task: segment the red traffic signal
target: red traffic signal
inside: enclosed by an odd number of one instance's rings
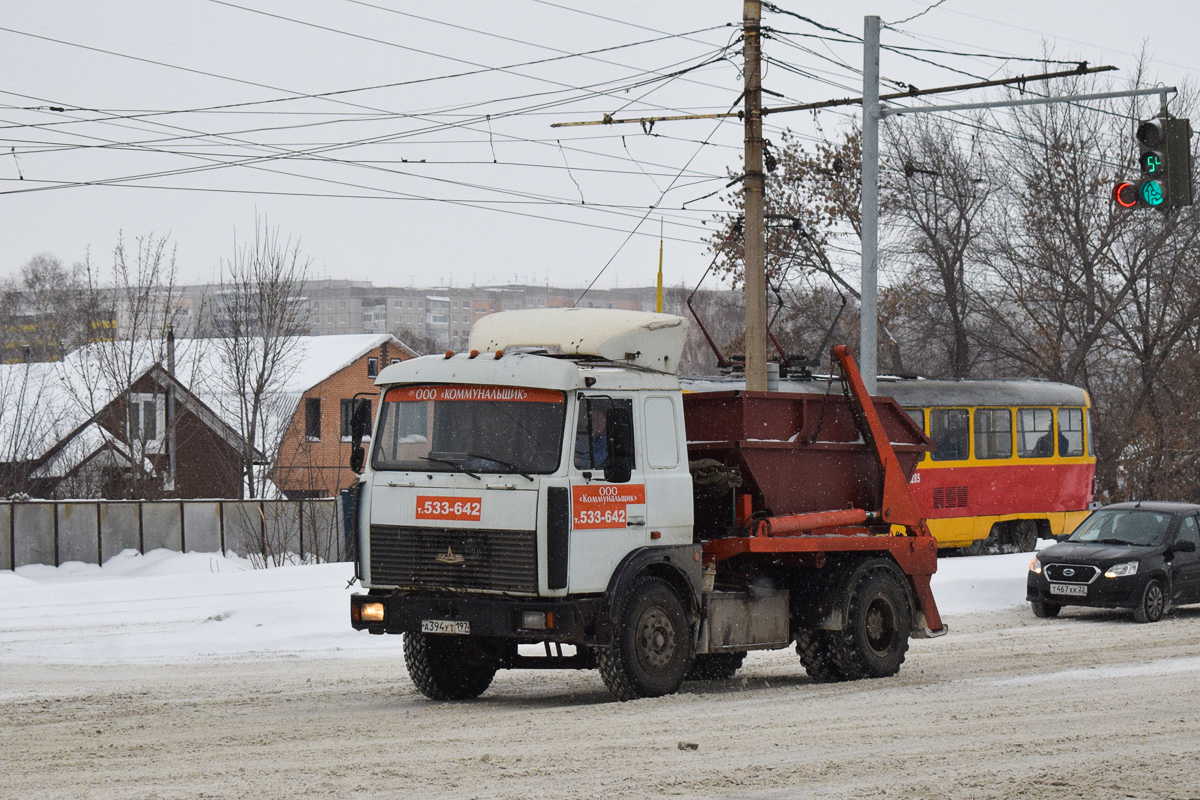
[[[1125,208],[1135,208],[1139,203],[1139,186],[1125,180],[1114,185],[1112,192],[1112,198],[1116,203]]]

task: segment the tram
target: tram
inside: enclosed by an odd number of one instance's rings
[[[879,378],[877,393],[894,397],[933,442],[933,449],[924,455],[911,479],[912,488],[940,549],[960,548],[967,554],[1001,551],[1033,551],[1038,539],[1070,533],[1087,515],[1093,496],[1096,461],[1088,392],[1067,384],[1028,380],[959,381]]]

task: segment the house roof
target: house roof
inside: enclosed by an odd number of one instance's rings
[[[66,437],[82,427],[128,387],[113,385],[112,373],[131,375],[130,386],[167,359],[160,343],[139,342],[131,349],[128,342],[92,344],[69,353],[62,362],[0,365],[0,462],[37,460],[47,454]],[[291,420],[302,394],[386,342],[411,356],[414,352],[390,334],[297,337],[296,344],[280,368],[281,382],[265,401],[263,421],[254,445],[265,450],[264,442],[277,442]],[[225,368],[226,339],[182,339],[176,341],[176,377],[178,385],[190,393],[194,411],[226,438],[241,430],[240,388]],[[119,355],[124,363],[120,371],[104,368]]]

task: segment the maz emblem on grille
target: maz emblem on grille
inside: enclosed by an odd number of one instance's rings
[[[452,549],[448,546],[446,553],[438,554],[435,558],[436,561],[446,564],[460,564],[465,562],[465,558],[461,555],[453,553]]]

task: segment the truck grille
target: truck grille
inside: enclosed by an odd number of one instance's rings
[[[389,586],[488,590],[536,594],[538,573],[536,532],[532,531],[450,529],[372,525],[370,529],[370,578],[373,586]]]
[[[1096,578],[1100,571],[1097,567],[1089,565],[1063,564],[1049,564],[1043,569],[1049,580],[1056,582],[1087,584]]]

